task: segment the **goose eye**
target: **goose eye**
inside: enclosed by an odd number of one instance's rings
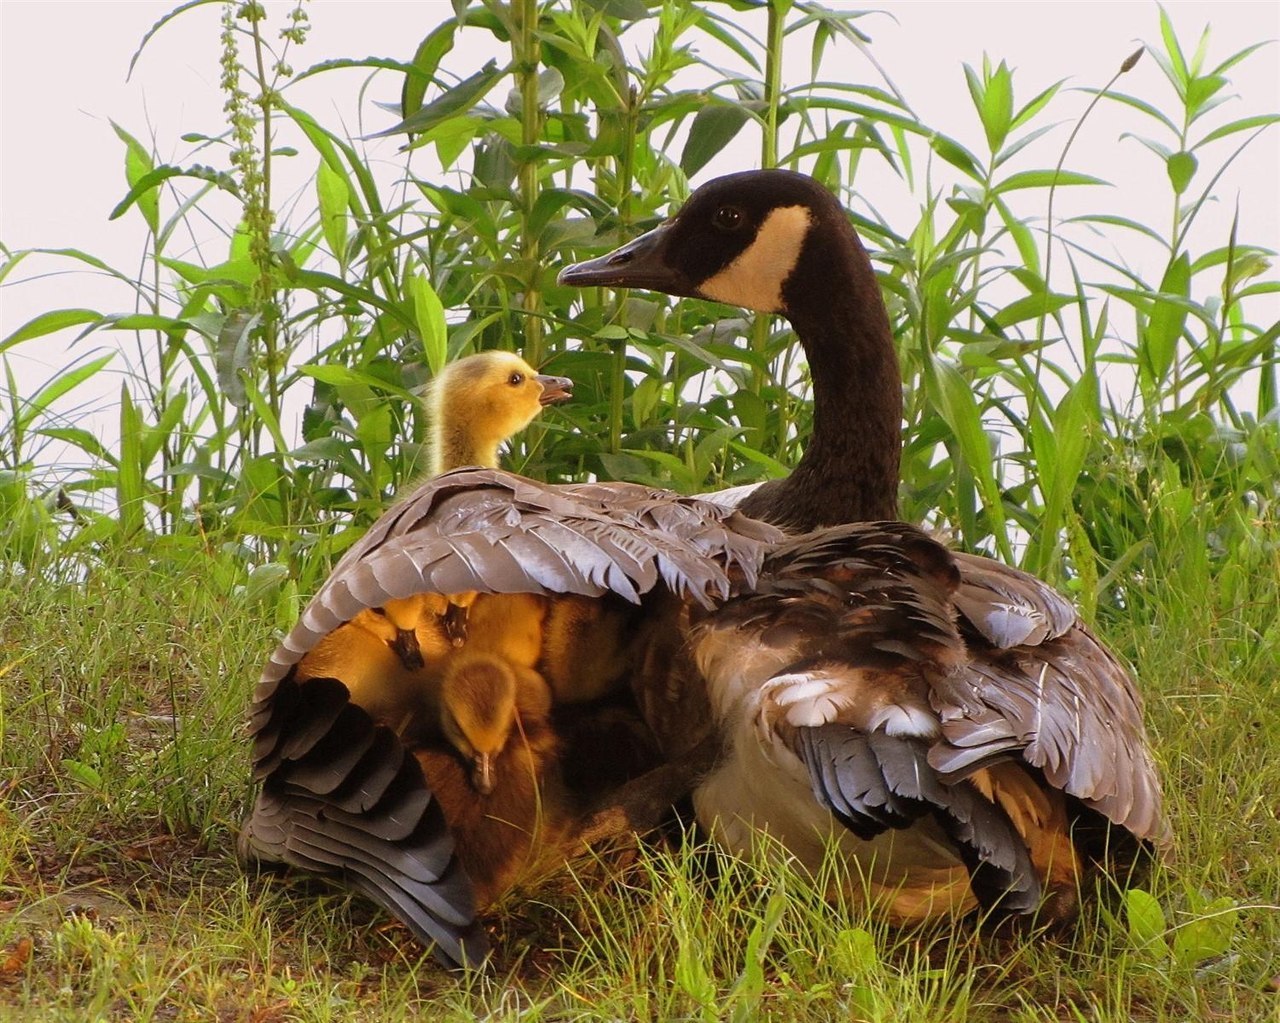
[[[517,386],[523,383],[525,379],[525,377],[523,373],[517,371],[510,374],[508,379],[508,383],[513,386]]]
[[[716,211],[711,221],[716,228],[727,231],[734,231],[742,224],[743,216],[740,210],[731,206],[723,206]]]

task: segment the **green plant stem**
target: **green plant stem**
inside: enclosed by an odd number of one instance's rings
[[[535,158],[525,157],[519,167],[520,241],[521,260],[526,272],[521,306],[524,312],[524,358],[534,366],[540,366],[544,358],[538,277],[540,257],[538,240],[532,229],[532,216],[539,192],[538,164]],[[519,0],[511,7],[514,20],[512,39],[513,61],[521,100],[522,142],[525,148],[535,146],[541,136],[541,114],[538,101],[539,44],[536,34],[539,13],[537,0]]]
[[[270,227],[271,223],[271,174],[272,158],[271,113],[274,91],[267,77],[259,18],[250,16],[257,78],[261,94],[258,102],[261,109],[261,160],[260,213],[263,221],[253,228],[264,233],[259,243],[258,259],[259,279],[259,300],[263,314],[263,341],[266,354],[266,379],[268,403],[276,420],[280,418],[282,403],[279,378],[283,367],[279,365],[278,330],[278,317],[275,313],[274,290],[272,280]]]
[[[785,13],[791,4],[772,0],[768,6],[767,45],[765,57],[764,95],[765,113],[762,135],[761,167],[770,168],[777,166],[778,117],[780,104],[782,60],[784,45]],[[750,343],[753,351],[763,357],[767,349],[770,317],[766,314],[759,314],[753,321]],[[750,390],[757,395],[761,392],[768,376],[767,372],[759,368],[753,368],[750,380]]]

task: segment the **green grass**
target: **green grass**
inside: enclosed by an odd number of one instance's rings
[[[1170,930],[1151,943],[1115,899],[1094,905],[1071,936],[983,937],[964,925],[901,934],[878,928],[849,907],[825,902],[801,876],[755,870],[698,848],[648,848],[626,869],[591,863],[507,903],[492,921],[499,957],[492,977],[455,978],[441,971],[405,931],[363,902],[301,878],[244,877],[232,856],[233,831],[246,800],[247,754],[242,718],[256,670],[272,644],[270,611],[250,597],[224,552],[110,554],[79,582],[14,576],[0,593],[3,742],[0,764],[0,1019],[84,1020],[621,1019],[1099,1020],[1263,1020],[1280,1018],[1280,996],[1262,988],[1280,969],[1280,702],[1275,698],[1280,665],[1280,523],[1257,522],[1259,550],[1218,561],[1196,580],[1185,576],[1203,532],[1193,520],[1180,534],[1186,546],[1163,548],[1127,590],[1134,611],[1105,615],[1103,633],[1139,670],[1176,832],[1174,858],[1147,881]]]

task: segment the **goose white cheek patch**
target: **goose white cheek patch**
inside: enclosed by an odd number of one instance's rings
[[[782,288],[795,266],[811,223],[810,210],[802,205],[777,208],[770,212],[760,227],[753,243],[725,268],[702,283],[698,290],[707,298],[764,312],[776,312],[782,309]]]

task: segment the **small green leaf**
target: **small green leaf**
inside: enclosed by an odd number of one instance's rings
[[[975,180],[981,181],[983,176],[979,163],[975,156],[957,142],[948,137],[935,132],[929,137],[930,145],[941,158],[956,167]]]
[[[1186,190],[1198,167],[1198,161],[1192,153],[1183,151],[1170,155],[1166,161],[1167,172],[1175,194],[1180,195]]]

